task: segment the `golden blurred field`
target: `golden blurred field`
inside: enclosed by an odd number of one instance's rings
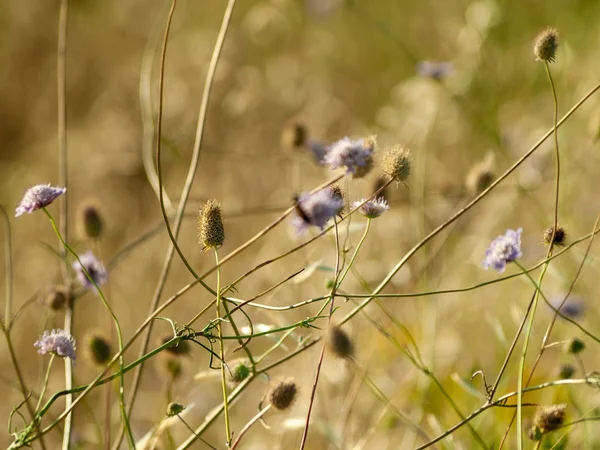
[[[325,142],[376,135],[381,148],[401,143],[413,151],[413,169],[407,185],[392,183],[387,194],[392,209],[375,221],[342,290],[347,293],[368,294],[415,244],[471,200],[469,172],[484,160],[498,177],[553,127],[553,100],[544,65],[532,55],[533,39],[545,26],[554,26],[560,33],[560,47],[551,70],[557,87],[559,118],[600,81],[600,1],[431,0],[238,0],[215,77],[199,164],[178,242],[192,267],[200,274],[214,265],[214,255],[197,245],[196,214],[206,199],[215,198],[222,204],[226,235],[221,257],[236,249],[291,206],[293,196],[334,178],[335,174],[316,163],[308,151],[285,149],[280,136],[292,119],[304,124],[312,140]],[[481,369],[491,384],[496,376],[535,288],[526,276],[466,292],[380,300],[395,321],[373,303],[344,326],[355,342],[355,365],[326,354],[313,408],[307,449],[411,449],[426,442],[393,413],[395,408],[432,438],[462,420],[437,385],[414,366],[398,347],[412,348],[399,323],[411,333],[426,364],[465,417],[485,402],[482,378],[468,379]],[[143,103],[149,101],[155,118],[158,102],[159,48],[170,2],[70,0],[66,54],[69,241],[79,253],[92,248],[107,264],[126,246],[163,222],[159,202],[147,178],[142,159],[144,134]],[[58,184],[57,103],[57,37],[59,1],[8,0],[0,3],[0,200],[10,217],[14,287],[12,314],[24,305],[11,334],[27,386],[38,394],[49,357],[38,355],[33,345],[45,329],[63,328],[64,312],[50,310],[42,303],[47,287],[62,283],[61,262],[53,251],[59,242],[42,211],[14,219],[14,210],[26,188],[42,183]],[[524,228],[521,263],[529,268],[546,257],[543,235],[554,219],[555,167],[553,140],[549,138],[530,158],[479,203],[411,257],[385,289],[384,293],[417,293],[472,286],[501,276],[480,266],[489,242],[508,228]],[[165,66],[161,163],[166,191],[176,206],[188,171],[205,77],[226,2],[178,0],[174,15]],[[600,188],[600,98],[596,93],[559,130],[561,173],[559,218],[571,242],[591,232],[600,211],[597,193]],[[168,397],[189,407],[185,419],[194,428],[223,400],[218,369],[210,371],[208,352],[196,345],[183,361],[183,373],[169,389],[160,356],[147,362],[130,423],[137,440],[163,419]],[[257,271],[237,286],[236,298],[248,300],[304,268],[304,273],[270,292],[259,302],[282,307],[327,294],[335,265],[335,238],[331,233],[297,253]],[[106,293],[128,340],[147,316],[169,243],[164,227],[111,266]],[[268,428],[255,424],[240,445],[244,449],[298,449],[321,347],[320,343],[268,372],[271,379],[294,376],[301,390],[292,411],[267,413]],[[587,239],[551,262],[541,289],[549,298],[568,291],[583,263],[572,293],[585,308],[577,321],[594,335],[599,331],[597,243],[585,258]],[[581,338],[588,348],[578,356],[566,354],[559,344],[545,351],[531,385],[557,380],[562,363],[576,366],[575,379],[599,369],[598,343],[559,318],[550,342]],[[221,268],[221,286],[232,282],[255,266],[306,241],[295,234],[287,220]],[[89,292],[76,300],[74,333],[81,356],[74,367],[76,385],[89,383],[99,372],[85,358],[85,338],[91,331],[111,329],[110,317],[97,296]],[[527,403],[567,403],[567,420],[598,416],[598,387],[578,384],[551,387],[524,397]],[[102,448],[104,388],[98,388],[76,410],[72,448]],[[600,425],[592,419],[554,433],[540,448],[549,448],[564,435],[555,448],[600,449]],[[257,412],[270,380],[260,375],[231,406],[231,427],[237,433]],[[497,448],[515,408],[493,408],[471,422],[491,448]],[[245,308],[255,325],[283,327],[318,313],[321,303],[287,311]],[[214,298],[197,285],[161,314],[182,326]],[[23,399],[4,340],[2,351],[1,414],[5,419]],[[79,221],[81,207],[91,202],[99,207],[106,228],[99,241],[83,238]],[[526,367],[532,366],[553,313],[542,301],[536,313]],[[194,279],[176,254],[160,302]],[[274,362],[323,331],[299,327],[265,362]],[[349,202],[371,195],[380,171],[376,168],[363,180],[342,181]],[[466,449],[479,447],[466,426],[431,448]],[[452,62],[453,70],[440,80],[420,76],[415,67],[423,60]],[[364,231],[365,219],[353,214],[350,227],[339,226],[351,255]],[[157,448],[174,449],[191,433],[177,422]],[[518,359],[514,356],[500,385],[498,395],[516,391]],[[221,416],[202,437],[218,448],[226,448]],[[46,397],[64,388],[63,363],[55,362]],[[254,338],[247,347],[258,355],[271,347],[282,334]],[[150,348],[171,332],[167,321],[155,321]],[[61,424],[45,436],[47,449],[61,448]],[[334,322],[355,308],[354,302],[337,298]],[[112,393],[112,438],[120,425],[116,393]],[[228,361],[244,356],[230,340],[226,346]],[[199,331],[215,317],[212,309],[193,325]],[[363,377],[365,373],[390,402],[379,400]],[[125,355],[126,363],[137,359],[139,339]],[[0,444],[7,446],[13,441],[5,427],[0,430]],[[517,448],[514,425],[504,448]],[[65,405],[62,399],[50,411],[55,418]],[[326,318],[312,324],[326,331]],[[523,407],[526,422],[535,408]],[[15,415],[13,429],[25,424]],[[216,288],[214,273],[205,282]],[[57,204],[48,209],[58,219]],[[504,276],[520,270],[510,265]],[[198,441],[191,448],[210,448]],[[525,438],[525,449],[536,445]]]

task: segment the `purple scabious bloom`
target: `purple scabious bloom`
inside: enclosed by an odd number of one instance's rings
[[[76,276],[81,285],[86,289],[95,288],[94,284],[89,280],[85,272],[87,271],[96,284],[100,286],[106,283],[108,278],[108,274],[102,262],[98,259],[95,256],[91,251],[89,251],[79,256],[81,264],[77,261],[73,262],[72,266],[76,273]]]
[[[29,188],[26,192],[15,212],[15,217],[18,217],[25,213],[31,213],[51,204],[55,199],[66,192],[66,188],[56,187],[51,187],[50,184],[45,185],[41,184]]]
[[[50,332],[45,331],[39,340],[34,343],[34,347],[38,348],[38,353],[41,354],[51,353],[64,358],[69,358],[74,361],[75,359],[75,351],[76,347],[74,338],[66,331],[62,329],[55,329]]]
[[[293,218],[293,223],[299,234],[304,232],[311,226],[315,226],[323,230],[327,222],[336,215],[343,206],[343,200],[332,193],[331,189],[325,188],[313,194],[307,192],[300,195],[296,200],[295,210],[296,214]]]
[[[359,212],[366,217],[371,219],[376,218],[382,215],[385,211],[389,210],[389,205],[383,197],[378,198],[367,201],[364,205],[360,206],[366,200],[364,198],[360,200],[353,202],[352,209],[356,209],[357,207],[361,206],[360,207]]]
[[[491,267],[500,273],[504,272],[507,263],[515,260],[521,256],[521,239],[522,227],[517,230],[508,229],[504,235],[498,237],[492,241],[489,247],[486,251],[486,256],[483,262],[483,265],[486,270]]]
[[[324,164],[329,165],[331,169],[335,169],[345,167],[347,174],[355,174],[359,167],[364,167],[368,162],[372,154],[373,148],[366,145],[364,139],[353,140],[348,137],[345,137],[334,143],[328,147],[327,152],[323,159]]]
[[[582,316],[585,311],[586,306],[581,297],[577,295],[573,294],[568,295],[568,298],[566,293],[561,293],[552,296],[549,300],[549,302],[553,307],[561,312],[565,316],[572,319],[576,319]]]
[[[452,63],[448,62],[424,61],[420,61],[417,65],[416,69],[418,74],[423,77],[432,78],[436,80],[440,80],[451,74],[454,68]]]

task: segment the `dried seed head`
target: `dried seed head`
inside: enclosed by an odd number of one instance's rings
[[[482,161],[480,161],[471,168],[466,179],[466,187],[470,195],[474,196],[479,194],[490,186],[495,179],[494,168],[495,157],[492,152],[488,152]]]
[[[166,381],[173,382],[181,376],[183,369],[182,363],[180,358],[173,357],[169,355],[157,358],[159,373]]]
[[[191,346],[188,340],[182,340],[164,349],[164,351],[169,355],[175,357],[180,357],[189,355],[191,351]],[[163,345],[169,341],[174,337],[171,333],[160,338],[159,345]]]
[[[296,120],[289,120],[285,125],[282,131],[281,138],[281,144],[284,149],[293,150],[297,150],[305,145],[308,139],[308,133],[305,125],[300,122]]]
[[[544,233],[544,243],[549,245],[552,242],[554,246],[561,247],[565,245],[567,241],[567,235],[565,229],[561,227],[557,228],[554,234],[554,227],[549,227]]]
[[[560,366],[559,371],[559,377],[562,379],[570,379],[574,374],[576,370],[574,366],[570,364],[564,364]]]
[[[167,417],[171,417],[175,416],[179,414],[187,408],[185,406],[178,403],[177,403],[172,402],[168,404],[166,412]]]
[[[225,237],[220,205],[216,200],[212,199],[207,201],[201,211],[199,211],[198,220],[199,242],[203,247],[203,251],[213,248],[217,249],[223,245],[224,239]]]
[[[339,358],[348,359],[352,358],[354,354],[354,346],[348,334],[339,326],[333,326],[329,328],[326,337],[326,344],[332,353]]]
[[[577,338],[573,338],[568,341],[567,342],[565,346],[565,351],[570,354],[577,354],[583,351],[586,347],[584,342]]]
[[[536,59],[548,62],[554,62],[557,49],[559,45],[558,39],[559,35],[558,31],[553,28],[549,27],[539,33],[535,40],[534,47],[534,52]]]
[[[373,135],[368,137],[364,139],[363,146],[370,151],[369,152],[365,159],[364,165],[357,167],[355,172],[351,175],[353,179],[359,179],[365,177],[372,169],[374,165],[374,154],[376,149],[377,141],[377,136]]]
[[[332,196],[332,198],[341,200],[342,204],[337,213],[338,216],[342,217],[342,215],[344,211],[345,206],[344,199],[344,193],[342,189],[337,185],[331,185],[330,188]]]
[[[273,386],[269,392],[268,396],[269,402],[273,407],[279,410],[285,410],[291,407],[296,399],[298,391],[297,385],[292,378],[287,378],[289,379],[279,381],[275,384]]]
[[[395,146],[386,150],[383,156],[381,166],[383,172],[391,176],[395,180],[399,182],[404,182],[408,177],[410,173],[411,167],[410,151],[400,146]]]
[[[100,238],[104,229],[104,223],[97,204],[94,202],[88,202],[81,205],[78,211],[77,223],[78,231],[82,238],[95,239]]]
[[[51,310],[56,311],[63,309],[66,304],[70,298],[70,293],[68,289],[64,286],[60,285],[55,285],[47,288],[43,300],[45,305]]]
[[[562,426],[565,420],[565,414],[567,406],[566,404],[560,404],[554,405],[539,406],[537,409],[533,418],[533,423],[528,436],[533,440],[540,440],[543,435],[559,428]]]
[[[229,374],[229,381],[233,384],[237,384],[241,382],[247,378],[251,373],[251,369],[247,361],[237,361],[231,368]]]
[[[88,334],[85,339],[85,355],[88,360],[98,366],[105,366],[110,361],[112,354],[112,350],[110,340],[101,333],[95,331]]]

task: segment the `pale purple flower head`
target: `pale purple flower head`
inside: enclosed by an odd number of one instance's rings
[[[451,74],[454,68],[452,63],[448,62],[426,61],[421,61],[416,65],[417,72],[420,76],[425,77],[432,78],[436,80],[440,80]]]
[[[55,329],[50,332],[45,331],[39,340],[34,343],[34,347],[38,348],[38,353],[41,354],[51,353],[64,358],[69,358],[74,361],[75,359],[75,353],[76,347],[74,338],[66,331],[62,329]]]
[[[102,262],[98,259],[95,256],[91,251],[89,251],[79,256],[81,263],[81,265],[78,260],[73,262],[72,266],[76,273],[76,276],[81,285],[86,289],[95,288],[94,284],[89,280],[84,270],[85,269],[97,285],[100,286],[107,282],[108,274]]]
[[[345,167],[347,174],[354,174],[361,167],[365,166],[372,154],[373,148],[366,145],[364,139],[353,140],[347,137],[345,137],[329,146],[326,154],[323,159],[324,164],[329,165],[331,169],[335,169]]]
[[[16,210],[15,217],[18,217],[25,213],[31,213],[51,204],[55,199],[66,192],[66,188],[56,187],[51,187],[50,184],[45,185],[41,184],[32,187],[28,189]]]
[[[575,294],[569,294],[565,301],[567,293],[563,292],[552,296],[549,300],[550,304],[556,309],[558,309],[565,316],[572,319],[576,319],[582,316],[585,311],[586,307],[585,303],[581,297]]]
[[[486,251],[486,256],[483,262],[483,265],[486,270],[491,267],[500,273],[504,272],[507,263],[515,260],[521,256],[521,239],[522,227],[517,230],[508,229],[504,235],[498,237],[492,241],[489,247]]]
[[[370,200],[360,207],[359,212],[366,217],[371,219],[376,218],[382,215],[385,211],[389,210],[389,205],[383,197],[381,197],[374,199]],[[353,202],[352,209],[355,209],[365,201],[364,197],[363,199]]]
[[[300,195],[296,200],[296,213],[293,219],[293,223],[299,233],[306,231],[309,226],[315,226],[323,230],[327,222],[338,213],[343,206],[343,201],[341,198],[334,196],[331,189],[325,188],[313,194],[307,192]]]

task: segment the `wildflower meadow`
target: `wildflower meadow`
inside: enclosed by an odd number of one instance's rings
[[[600,449],[600,320],[597,289],[600,218],[600,63],[598,58],[600,1],[505,2],[498,0],[433,1],[287,0],[102,0],[9,0],[0,6],[1,62],[0,149],[3,274],[1,409],[5,422],[0,441],[5,448],[138,450],[233,449]]]

